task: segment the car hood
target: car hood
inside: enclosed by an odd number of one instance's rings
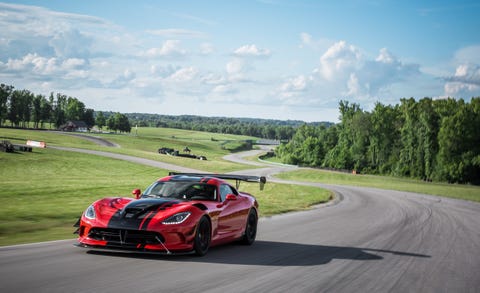
[[[125,198],[109,198],[98,201],[96,207],[97,217],[97,221],[111,228],[132,229],[139,230],[146,229],[150,222],[159,222],[178,212],[183,211],[186,206],[191,206],[191,202],[169,199],[142,199],[136,200]]]

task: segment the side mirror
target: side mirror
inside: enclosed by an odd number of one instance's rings
[[[237,200],[237,197],[233,194],[227,194],[225,198],[225,200],[231,201],[229,200]]]
[[[139,199],[141,194],[141,190],[139,189],[134,189],[132,192],[132,194],[136,197],[134,198]]]

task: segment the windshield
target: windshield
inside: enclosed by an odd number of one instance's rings
[[[193,182],[163,181],[165,182],[156,182],[154,183],[146,189],[142,196],[144,198],[166,198],[164,197],[172,198],[190,200],[210,200],[214,201],[218,199],[217,198],[216,186],[203,183]]]

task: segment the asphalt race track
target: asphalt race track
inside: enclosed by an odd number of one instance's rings
[[[98,252],[74,247],[71,240],[13,246],[0,248],[0,292],[233,292],[480,292],[480,204],[411,193],[366,188],[312,184],[329,188],[337,194],[334,202],[306,211],[260,219],[257,240],[252,246],[232,245],[211,248],[205,257],[186,255],[167,256]],[[256,174],[269,175],[289,167],[267,167],[254,170]]]

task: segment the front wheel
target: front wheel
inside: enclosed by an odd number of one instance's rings
[[[244,235],[241,241],[241,243],[248,245],[250,245],[254,243],[256,236],[258,219],[256,211],[253,209],[251,209],[248,216],[246,225]]]
[[[209,220],[204,216],[200,220],[197,226],[194,242],[194,250],[196,255],[200,256],[204,256],[207,252],[209,248],[211,240],[211,229]]]

